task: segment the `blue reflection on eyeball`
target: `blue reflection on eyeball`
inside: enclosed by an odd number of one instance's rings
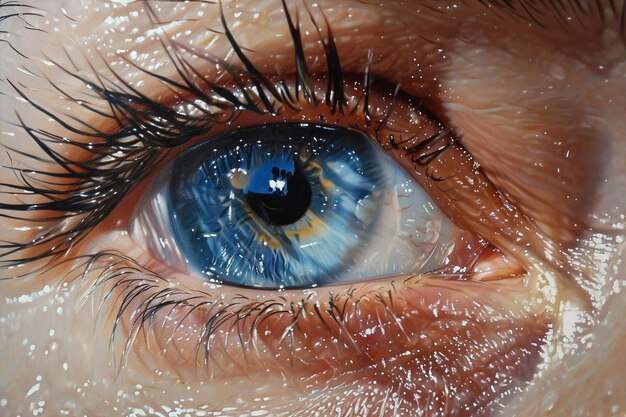
[[[237,129],[214,137],[181,153],[162,171],[143,197],[134,215],[133,232],[155,256],[176,268],[206,277],[210,280],[242,286],[273,289],[317,286],[408,273],[417,273],[443,266],[454,245],[454,228],[412,177],[364,134],[356,130],[312,124],[281,123]]]

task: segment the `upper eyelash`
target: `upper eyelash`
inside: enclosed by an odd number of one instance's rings
[[[127,82],[103,61],[115,79],[110,79],[100,74],[92,67],[97,83],[77,74],[79,68],[68,54],[72,69],[55,64],[68,75],[78,79],[93,92],[93,98],[105,100],[110,110],[109,114],[99,110],[89,102],[79,101],[50,79],[49,83],[65,98],[77,103],[86,110],[113,121],[118,128],[110,133],[101,131],[83,121],[68,115],[59,115],[47,110],[28,96],[22,87],[8,80],[18,95],[72,134],[90,138],[89,143],[78,142],[45,130],[31,127],[17,114],[18,125],[50,159],[33,156],[3,144],[9,151],[40,162],[53,163],[60,171],[37,170],[12,166],[4,166],[19,178],[21,185],[6,183],[0,184],[6,191],[17,188],[21,195],[35,195],[45,200],[32,203],[0,203],[0,209],[12,212],[51,211],[59,214],[35,219],[2,213],[4,217],[51,224],[37,238],[27,242],[3,242],[0,246],[0,258],[6,267],[64,253],[110,213],[118,203],[150,170],[163,156],[161,150],[182,145],[192,138],[207,134],[216,124],[225,123],[225,114],[230,112],[231,117],[238,111],[246,110],[261,114],[277,114],[276,102],[294,108],[301,90],[309,103],[316,104],[307,73],[303,72],[307,67],[298,26],[294,25],[290,12],[283,1],[284,8],[293,42],[297,69],[294,84],[295,95],[283,81],[276,88],[248,59],[229,28],[222,8],[220,15],[225,35],[243,65],[243,71],[236,71],[226,62],[215,57],[204,57],[225,68],[237,86],[235,91],[215,84],[203,77],[206,88],[201,88],[191,80],[191,73],[201,74],[179,55],[170,51],[167,46],[182,48],[170,39],[169,45],[162,40],[163,48],[183,81],[178,82],[138,67],[144,73],[223,110],[217,115],[205,112],[199,117],[190,116],[149,98]],[[345,104],[341,66],[331,30],[327,29],[327,39],[322,38],[322,31],[318,28],[329,68],[336,74],[329,79],[325,101],[336,111],[343,112]],[[83,160],[71,159],[54,150],[56,144],[63,144],[89,152],[89,157]],[[200,109],[193,101],[179,95],[179,99]],[[22,251],[34,249],[34,253],[26,257]],[[74,223],[67,228],[67,222]]]
[[[200,117],[176,111],[171,105],[158,102],[143,94],[120,76],[102,56],[102,61],[114,79],[106,77],[89,64],[96,82],[79,75],[79,68],[70,55],[66,54],[72,69],[55,64],[69,76],[77,79],[93,92],[90,97],[107,103],[110,112],[104,112],[88,101],[75,98],[49,78],[50,85],[64,97],[99,117],[111,120],[117,128],[110,132],[104,132],[73,116],[55,114],[28,97],[21,87],[8,80],[19,96],[72,134],[90,138],[88,143],[79,142],[42,129],[29,127],[17,113],[18,126],[25,131],[49,159],[29,155],[5,145],[8,150],[39,162],[52,163],[57,169],[49,171],[7,166],[18,178],[22,184],[0,183],[7,193],[16,194],[10,190],[19,189],[19,196],[35,196],[43,201],[19,203],[0,203],[0,209],[14,213],[51,211],[57,214],[35,218],[4,213],[0,216],[48,225],[36,238],[26,242],[3,242],[0,246],[0,264],[11,266],[62,254],[108,216],[117,205],[164,157],[163,150],[175,148],[196,137],[207,135],[214,126],[226,123],[245,110],[260,114],[279,114],[281,105],[297,111],[302,98],[313,108],[319,104],[319,99],[313,91],[301,36],[299,16],[295,21],[284,0],[281,0],[294,49],[295,73],[290,86],[282,79],[276,83],[269,80],[248,58],[230,30],[220,2],[220,16],[223,32],[243,67],[240,71],[224,60],[210,55],[201,55],[167,37],[160,39],[163,49],[181,81],[173,80],[145,69],[127,60],[128,64],[184,94],[174,93],[178,103],[192,106],[201,112]],[[326,61],[327,82],[323,102],[333,114],[362,109],[367,126],[372,122],[369,106],[370,89],[373,81],[370,70],[373,54],[370,49],[364,72],[363,93],[353,109],[348,109],[344,92],[344,73],[333,33],[325,17],[325,31],[318,23],[308,8],[307,13],[318,34]],[[417,165],[427,165],[451,144],[447,128],[425,140],[415,142],[413,137],[395,142],[393,134],[382,140],[377,131],[387,123],[384,116],[375,133],[375,139],[385,148],[402,146]],[[182,50],[222,67],[232,79],[235,88],[222,87],[210,81],[179,54]],[[54,150],[56,144],[74,147],[90,155],[82,160],[72,159]],[[212,114],[196,103],[198,99],[205,104],[221,110]],[[144,3],[153,19],[156,15],[149,3]],[[397,85],[394,97],[400,92]],[[193,80],[195,75],[201,84]],[[445,180],[431,176],[438,181]]]

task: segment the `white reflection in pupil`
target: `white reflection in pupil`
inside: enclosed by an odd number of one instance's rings
[[[286,178],[284,176],[275,181],[276,180],[269,180],[269,190],[273,193],[279,193],[279,195],[283,195],[283,189],[286,194],[289,191],[285,188],[286,182],[284,178]]]
[[[289,151],[286,159],[272,159],[253,170],[248,186],[244,191],[247,203],[254,212],[264,221],[271,225],[283,226],[294,223],[302,217],[310,206],[312,193],[309,181],[295,163]]]

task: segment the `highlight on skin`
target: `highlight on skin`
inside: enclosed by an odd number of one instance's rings
[[[626,329],[620,324],[626,305],[620,293],[624,284],[625,109],[626,61],[623,2],[449,2],[269,1],[260,2],[75,2],[0,3],[2,41],[0,159],[0,262],[0,415],[243,415],[522,416],[621,415],[625,413]],[[172,241],[163,227],[139,236],[134,228],[139,208],[165,168],[188,149],[239,129],[283,123],[317,123],[360,131],[414,178],[456,228],[454,251],[434,270],[315,287],[269,290],[233,286],[201,277],[157,254]]]

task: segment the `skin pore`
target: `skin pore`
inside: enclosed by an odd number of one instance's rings
[[[403,96],[419,102],[450,129],[463,146],[452,145],[427,167],[417,168],[400,148],[388,152],[419,181],[448,217],[497,249],[478,269],[494,270],[491,281],[445,280],[435,275],[388,277],[345,285],[279,292],[219,286],[182,272],[155,257],[137,242],[128,226],[142,194],[165,162],[147,164],[145,176],[80,242],[66,246],[58,256],[17,263],[42,247],[21,250],[0,258],[0,415],[252,415],[617,416],[626,413],[626,328],[621,323],[626,307],[623,295],[626,174],[626,96],[626,39],[622,1],[485,2],[336,0],[315,2],[287,1],[290,16],[299,28],[309,72],[324,87],[328,66],[322,42],[334,39],[343,72],[361,80],[367,69],[383,86],[373,90],[373,103],[380,103],[400,85]],[[90,144],[92,138],[72,132],[66,124],[111,132],[110,108],[84,81],[128,84],[156,102],[170,104],[179,89],[163,80],[181,80],[168,51],[168,41],[185,47],[177,49],[203,76],[220,86],[233,81],[225,67],[244,68],[226,32],[219,3],[71,1],[38,1],[34,10],[19,6],[1,7],[0,14],[35,13],[0,21],[1,29],[11,33],[2,44],[0,78],[0,165],[2,242],[28,242],[47,228],[74,226],[80,218],[41,222],[50,212],[12,210],[18,203],[38,201],[9,187],[24,183],[11,167],[60,172],[24,126]],[[264,75],[276,80],[295,74],[294,43],[281,1],[221,2],[226,24],[244,53]],[[220,130],[278,121],[275,116],[246,114],[197,141]],[[84,161],[93,150],[55,143],[54,150],[74,161]],[[290,115],[308,122],[329,110],[322,105],[305,115]],[[394,122],[408,129],[417,129],[404,112]],[[175,304],[153,308],[166,300]]]

